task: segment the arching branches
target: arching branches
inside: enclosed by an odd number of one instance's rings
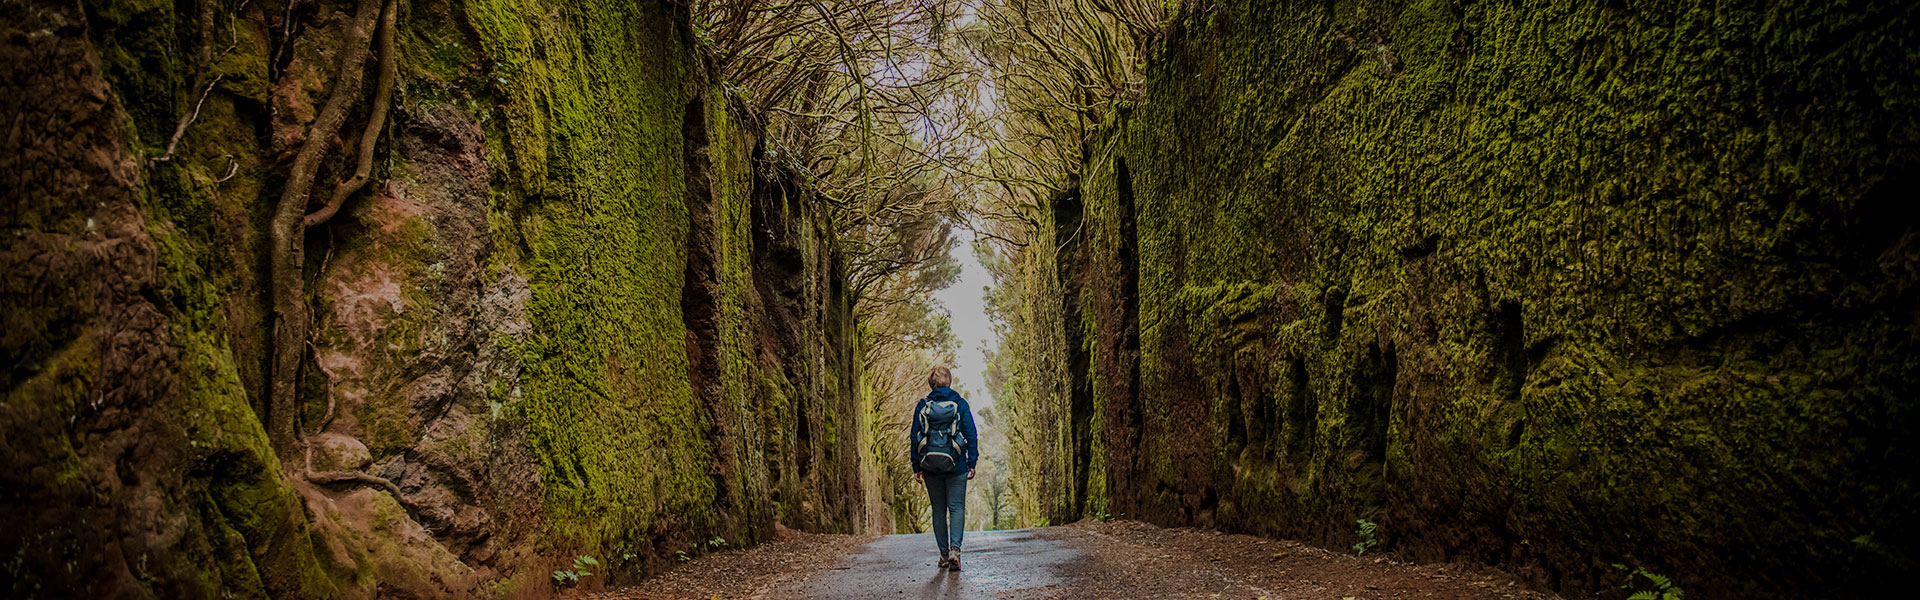
[[[969,99],[977,79],[965,54],[952,45],[946,31],[965,6],[957,0],[708,0],[695,5],[693,17],[705,43],[711,44],[733,100],[765,124],[764,159],[804,175],[834,219],[862,310],[931,288],[902,284],[922,281],[918,271],[946,260],[949,224],[960,211],[951,179],[966,156]]]
[[[963,36],[970,51],[986,73],[988,103],[998,108],[983,125],[972,128],[984,150],[970,167],[989,187],[977,209],[985,215],[980,237],[998,240],[1008,249],[1024,246],[1035,220],[1028,213],[1045,209],[1046,200],[1076,184],[1088,144],[1115,105],[1136,99],[1143,90],[1139,70],[1146,43],[1164,27],[1172,12],[1170,4],[1156,0],[986,0],[976,9],[980,21]]]

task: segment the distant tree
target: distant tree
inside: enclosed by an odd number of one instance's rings
[[[1001,475],[990,481],[987,490],[987,504],[990,517],[991,529],[1002,529],[1009,528],[1012,522],[1011,505],[1005,476]]]
[[[869,446],[884,487],[890,489],[897,526],[917,526],[924,511],[906,454],[907,413],[924,391],[924,373],[935,364],[951,364],[957,343],[931,292],[951,285],[960,272],[951,255],[953,225],[963,209],[955,167],[966,159],[963,130],[975,74],[966,55],[947,34],[952,20],[963,12],[960,0],[703,0],[690,4],[697,36],[711,51],[734,107],[762,127],[762,166],[800,175],[834,225],[864,343]]]
[[[1059,485],[1075,468],[1052,445],[1067,425],[1065,348],[1056,264],[1056,255],[1068,240],[1054,239],[1052,201],[1079,186],[1082,169],[1111,114],[1119,106],[1139,99],[1144,87],[1139,69],[1146,50],[1173,16],[1174,4],[1161,0],[984,0],[974,9],[977,19],[959,32],[986,82],[975,104],[995,108],[965,130],[974,136],[974,158],[962,167],[974,192],[976,252],[994,277],[997,289],[988,297],[988,311],[1002,342],[990,361],[988,379],[1001,408],[1007,442],[1006,494],[1019,523],[1062,518],[1073,504]]]

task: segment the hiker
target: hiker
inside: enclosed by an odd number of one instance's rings
[[[978,457],[976,429],[970,407],[965,399],[950,388],[952,378],[949,368],[936,365],[927,378],[932,391],[915,406],[909,440],[915,479],[925,484],[932,509],[932,532],[941,555],[939,568],[961,571],[960,555],[964,531],[967,482],[973,477]]]

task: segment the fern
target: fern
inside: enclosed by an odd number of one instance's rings
[[[1357,533],[1359,541],[1352,546],[1357,556],[1362,555],[1368,550],[1375,548],[1380,544],[1377,537],[1379,525],[1367,519],[1359,519]]]
[[[1684,600],[1684,590],[1676,585],[1671,578],[1639,568],[1634,568],[1631,577],[1619,587],[1623,589],[1631,589],[1635,587],[1633,576],[1645,579],[1654,588],[1651,590],[1638,590],[1628,596],[1626,600]],[[1626,565],[1614,564],[1615,568],[1625,570]]]
[[[1663,590],[1668,589],[1672,587],[1672,583],[1670,579],[1664,576],[1642,570],[1638,573],[1650,581],[1651,581],[1656,588]]]
[[[578,584],[583,577],[588,577],[593,575],[590,569],[599,567],[600,562],[592,556],[583,555],[577,557],[569,569],[553,571],[551,576],[557,587],[566,587]]]

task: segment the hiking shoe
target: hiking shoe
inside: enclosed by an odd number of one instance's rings
[[[955,548],[950,551],[947,561],[948,563],[948,568],[952,571],[962,571],[961,565],[960,552],[959,548]]]
[[[938,564],[938,568],[943,570],[949,568],[950,560],[947,555],[943,554],[939,559]]]

